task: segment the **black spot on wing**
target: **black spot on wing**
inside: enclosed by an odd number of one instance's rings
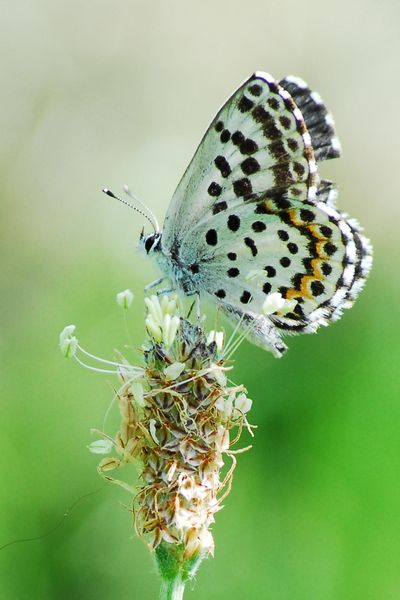
[[[287,231],[283,230],[278,230],[277,233],[279,238],[283,241],[287,241],[289,239],[289,235],[288,235]]]
[[[326,276],[327,276],[332,272],[332,268],[330,264],[326,262],[324,262],[323,264],[322,262],[321,268],[320,266],[322,273]]]
[[[258,233],[266,230],[266,225],[264,222],[260,221],[256,221],[252,223],[252,227],[253,231]]]
[[[253,117],[256,122],[261,125],[263,132],[264,136],[269,140],[278,139],[282,137],[282,132],[276,125],[275,119],[263,106],[259,105],[253,109],[252,114]]]
[[[278,208],[280,210],[285,210],[289,208],[291,208],[292,205],[291,205],[290,201],[285,198],[281,196],[276,196],[278,197],[274,198],[274,203],[277,209]]]
[[[227,204],[225,201],[221,201],[214,204],[212,210],[213,214],[215,215],[227,209]]]
[[[272,266],[267,266],[263,268],[266,272],[268,277],[275,277],[276,275],[276,269]]]
[[[232,143],[237,146],[241,144],[245,141],[245,138],[243,134],[239,131],[236,131],[232,134],[231,139]]]
[[[245,237],[244,240],[245,245],[250,248],[251,251],[254,258],[258,253],[258,250],[255,243],[253,239],[249,237]]]
[[[233,267],[228,269],[227,273],[230,278],[236,278],[240,273],[239,269],[235,267]]]
[[[287,297],[288,288],[285,286],[280,286],[278,289],[278,290],[282,296],[282,297],[286,299]]]
[[[279,121],[284,128],[286,129],[290,129],[291,123],[291,119],[287,116],[283,115],[279,117]]]
[[[272,288],[271,284],[269,282],[265,282],[263,286],[263,291],[265,294],[269,294]]]
[[[319,229],[323,236],[327,238],[331,238],[333,233],[333,231],[330,227],[325,225],[321,225]]]
[[[313,257],[306,257],[302,259],[302,261],[303,265],[307,274],[309,275],[313,273],[312,258]]]
[[[301,289],[301,285],[304,275],[303,273],[296,273],[292,278],[291,282],[295,290],[299,290]]]
[[[318,296],[324,293],[325,289],[323,284],[320,281],[316,280],[311,282],[310,286],[313,296]]]
[[[220,137],[220,141],[223,143],[227,143],[229,140],[231,136],[231,135],[229,131],[230,130],[224,129],[221,134]]]
[[[208,230],[205,237],[206,237],[206,241],[208,245],[215,246],[217,245],[218,241],[217,231],[215,229],[211,229],[209,230]]]
[[[296,174],[300,177],[302,177],[303,176],[305,172],[305,168],[304,165],[299,162],[294,162],[293,165],[293,169]]]
[[[222,188],[218,183],[214,182],[212,182],[208,188],[208,194],[213,197],[217,197],[221,194]]]
[[[242,142],[241,142],[239,147],[240,151],[243,155],[249,155],[253,154],[258,151],[258,147],[257,143],[253,140],[249,138],[245,139],[244,138]]]
[[[241,169],[245,175],[251,175],[255,173],[260,169],[260,165],[257,160],[253,157],[247,157],[241,164]]]
[[[257,84],[252,84],[254,85],[249,86],[248,90],[252,95],[257,97],[261,95],[262,91],[262,87],[261,86]]]
[[[291,262],[289,258],[287,257],[282,257],[279,262],[280,262],[281,266],[286,268],[290,266]]]
[[[247,112],[253,108],[254,104],[254,102],[245,96],[243,95],[241,99],[239,100],[238,105],[238,109],[243,113]]]
[[[324,244],[324,252],[329,256],[331,256],[336,253],[337,249],[337,246],[330,242],[328,242]]]
[[[244,290],[240,298],[240,302],[244,304],[248,304],[251,301],[252,297],[250,293],[246,290]]]
[[[268,150],[269,153],[277,160],[283,159],[284,157],[288,156],[288,154],[285,148],[283,141],[279,139],[272,142],[267,146]]]
[[[278,110],[280,106],[278,99],[272,96],[267,99],[267,103],[271,109],[272,108],[274,110]]]
[[[267,207],[265,202],[264,201],[257,204],[254,212],[256,213],[254,214],[268,214],[271,212],[269,208]]]
[[[300,212],[300,216],[302,221],[305,222],[310,222],[314,221],[316,217],[315,213],[308,209],[301,209]]]
[[[288,146],[292,152],[296,152],[297,151],[299,146],[298,142],[294,139],[293,138],[289,138],[287,141]]]
[[[215,165],[221,173],[222,177],[226,178],[227,177],[231,174],[231,169],[229,164],[225,157],[221,156],[217,156],[214,162]]]
[[[239,229],[240,225],[241,222],[239,217],[236,215],[234,214],[230,214],[227,221],[228,228],[232,231],[235,232]]]
[[[247,178],[243,178],[233,182],[233,188],[235,193],[237,197],[241,197],[246,196],[252,193],[252,186],[250,180]]]
[[[290,171],[289,163],[279,163],[272,166],[271,170],[274,176],[275,187],[279,189],[286,189],[293,181]]]

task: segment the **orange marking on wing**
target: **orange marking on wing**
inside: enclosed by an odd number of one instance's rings
[[[318,256],[312,259],[311,263],[312,271],[311,275],[306,274],[301,278],[300,289],[289,288],[286,293],[286,298],[291,299],[300,297],[304,299],[313,300],[313,296],[309,288],[309,283],[316,280],[323,281],[325,277],[320,269],[320,265],[326,258],[323,247],[327,239],[327,238],[318,231],[317,225],[304,222],[297,219],[298,211],[297,209],[288,210],[290,219],[294,226],[306,228],[317,241],[316,245],[316,251]]]
[[[321,240],[325,241],[328,239],[319,232],[316,225],[314,224],[310,224],[306,225],[307,229],[311,232],[314,237],[321,241]]]
[[[317,240],[315,245],[317,256],[311,260],[312,274],[304,274],[301,280],[300,289],[289,288],[286,292],[285,297],[291,299],[301,298],[309,300],[314,300],[315,305],[319,303],[315,300],[309,288],[309,284],[314,280],[324,281],[326,278],[320,269],[320,264],[329,258],[324,251],[324,246],[328,238],[322,234],[318,229],[318,224],[306,222],[298,218],[300,211],[296,208],[292,208],[287,211],[291,222],[294,227],[307,229],[313,237]],[[264,203],[266,209],[272,213],[277,212],[272,201],[266,200]]]
[[[267,212],[267,214],[276,213],[277,211],[273,204],[274,203],[270,200],[265,200],[264,202],[264,206]]]
[[[306,297],[302,292],[301,290],[297,290],[293,288],[289,288],[286,293],[286,298],[290,300],[293,299],[297,299],[300,297],[304,299],[307,298],[309,298],[309,294],[307,293]]]
[[[323,274],[321,273],[319,268],[322,261],[323,260],[319,257],[312,259],[311,263],[312,271],[312,275],[304,275],[301,281],[300,289],[303,296],[307,297],[309,299],[313,299],[313,295],[309,290],[308,284],[316,280],[323,281],[325,278]],[[319,243],[316,247],[318,248]]]

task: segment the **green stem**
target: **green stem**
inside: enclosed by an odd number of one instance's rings
[[[182,600],[186,582],[192,579],[205,555],[200,552],[188,559],[184,557],[185,552],[185,548],[183,544],[170,544],[163,542],[156,548],[155,556],[162,581],[160,596],[160,600]]]
[[[160,600],[182,600],[185,586],[185,584],[178,575],[175,579],[162,580],[162,583],[160,593]]]

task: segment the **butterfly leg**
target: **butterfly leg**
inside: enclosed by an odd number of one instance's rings
[[[199,322],[201,319],[201,313],[200,298],[200,294],[198,291],[196,294],[196,311],[197,321]]]
[[[148,292],[149,291],[154,288],[161,284],[165,279],[166,278],[162,277],[152,282],[144,287],[144,293],[147,294]]]
[[[196,295],[196,297],[195,301],[191,306],[187,317],[188,319],[193,309],[194,304],[196,304],[196,311],[197,321],[201,321],[201,312],[200,299],[200,295],[199,291],[194,291],[186,292],[186,296],[191,296]]]
[[[161,295],[173,293],[175,290],[172,288],[162,288],[164,289],[157,290],[156,294],[158,295],[156,296],[161,296]]]

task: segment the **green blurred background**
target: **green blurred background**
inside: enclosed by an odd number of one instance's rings
[[[17,0],[2,3],[0,31],[2,85],[0,121],[1,231],[1,299],[0,544],[44,533],[55,525],[71,503],[102,485],[94,469],[98,459],[87,451],[92,426],[100,427],[110,398],[112,378],[91,373],[62,358],[57,347],[59,329],[74,322],[85,348],[112,359],[113,349],[125,343],[122,315],[114,300],[115,293],[130,286],[137,296],[129,318],[138,345],[144,334],[142,314],[143,285],[156,277],[154,267],[134,250],[143,219],[99,193],[104,185],[118,192],[125,183],[162,218],[174,189],[215,110],[242,80],[256,69],[266,70],[279,78],[289,73],[300,75],[319,91],[333,111],[344,150],[343,159],[323,166],[322,173],[340,184],[340,207],[359,219],[376,246],[373,273],[357,304],[339,323],[315,335],[289,339],[290,351],[281,361],[246,343],[237,354],[234,380],[245,383],[254,402],[251,419],[258,427],[253,450],[240,458],[233,489],[215,525],[216,555],[203,565],[188,599],[355,600],[400,599],[399,518],[400,423],[398,318],[399,118],[400,3],[396,1],[222,1]],[[56,531],[41,540],[17,544],[0,551],[0,599],[156,599],[159,582],[148,549],[133,536],[127,494],[111,485],[98,493],[81,501]]]

